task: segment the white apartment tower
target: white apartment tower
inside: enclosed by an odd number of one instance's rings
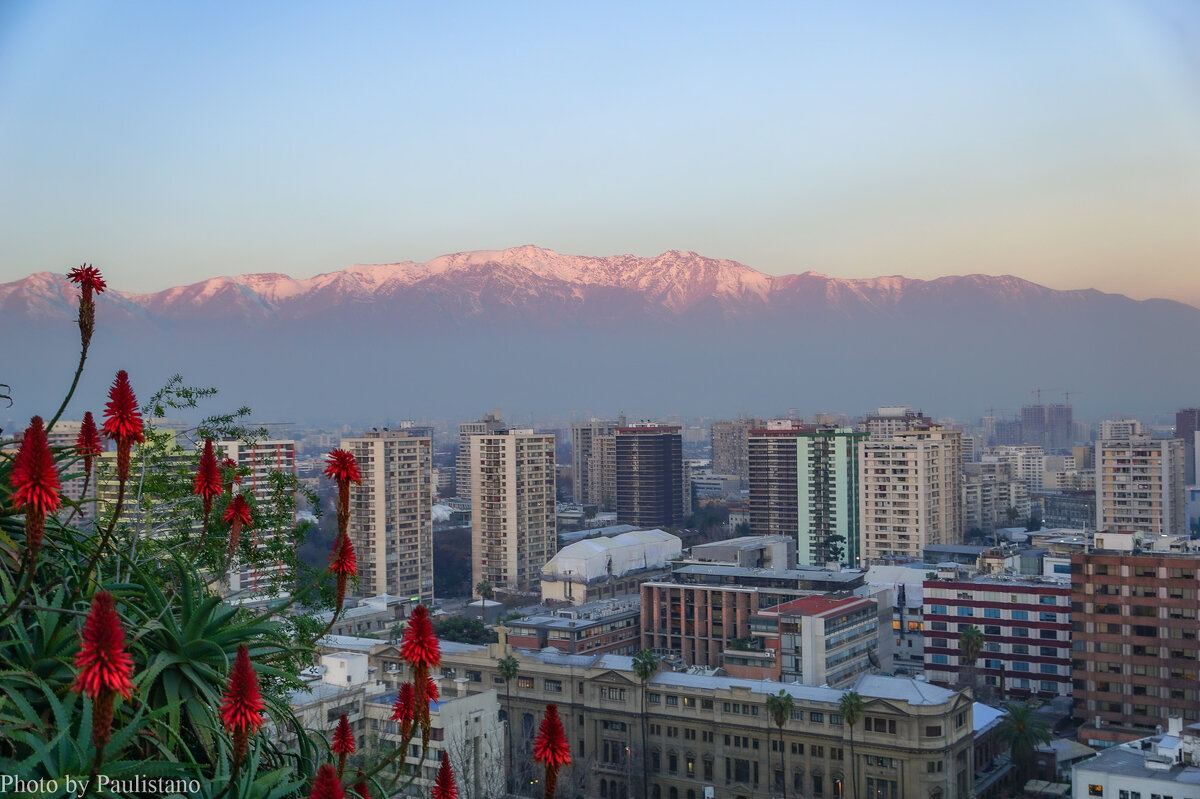
[[[1097,531],[1118,527],[1152,533],[1179,534],[1187,532],[1184,441],[1177,439],[1156,439],[1145,436],[1134,435],[1129,437],[1097,441],[1095,446]]]
[[[468,452],[471,436],[503,430],[506,426],[501,417],[499,408],[484,414],[482,419],[477,421],[460,423],[459,428],[459,449],[456,459],[456,493],[459,498],[470,500],[471,496],[470,466]]]
[[[624,425],[624,417],[617,420],[593,420],[572,424],[572,489],[574,502],[581,504],[594,504],[610,508],[615,502],[615,444],[613,440],[616,428]],[[604,480],[606,470],[610,479]]]
[[[357,594],[363,596],[389,595],[417,598],[426,605],[433,600],[432,495],[432,449],[430,432],[425,428],[403,427],[399,429],[374,429],[362,436],[341,439],[341,447],[354,455],[362,477],[361,484],[351,484],[349,532],[357,556],[359,583]]]
[[[934,544],[953,544],[961,541],[963,533],[961,431],[927,425],[894,432],[889,439],[863,441],[859,463],[863,565],[884,562],[888,556],[920,558],[925,547]]]
[[[469,441],[469,474],[472,490],[472,587],[485,579],[497,590],[510,593],[531,593],[540,587],[541,568],[555,555],[557,543],[556,518],[555,441],[554,434],[538,434],[529,429],[516,429],[470,436]]]
[[[215,446],[219,457],[231,458],[238,466],[240,473],[246,472],[241,478],[240,491],[252,497],[263,511],[271,511],[274,491],[270,481],[270,474],[276,471],[289,476],[295,476],[295,440],[271,439],[253,442],[235,441],[219,441]],[[229,590],[231,594],[247,591],[256,592],[270,587],[272,581],[277,581],[283,576],[284,564],[280,562],[271,567],[245,568],[236,563],[232,564],[228,576]],[[289,533],[295,525],[294,508],[288,518],[270,519],[276,529],[254,527],[245,532],[256,547],[265,548],[286,528]],[[295,494],[293,490],[289,492],[294,501]]]

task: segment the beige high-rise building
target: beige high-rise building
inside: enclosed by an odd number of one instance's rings
[[[922,425],[893,433],[889,439],[864,442],[859,464],[863,564],[881,563],[887,555],[920,558],[925,547],[934,544],[953,544],[961,541],[963,533],[961,432],[934,425]]]
[[[240,491],[252,496],[260,509],[260,520],[246,534],[257,548],[266,548],[277,542],[275,536],[291,532],[295,525],[294,508],[287,518],[262,518],[263,512],[275,514],[273,498],[275,491],[270,478],[273,471],[295,476],[295,440],[271,439],[249,443],[241,441],[222,441],[217,443],[218,458],[227,457],[237,462],[240,471],[249,471],[241,476]],[[285,567],[281,561],[273,565],[247,569],[234,562],[228,575],[228,589],[231,594],[247,591],[256,592],[268,588],[273,580],[277,582],[284,575]],[[294,500],[294,489],[291,493]]]
[[[468,451],[471,436],[503,430],[506,426],[501,417],[499,408],[484,414],[481,420],[461,423],[459,427],[459,449],[456,459],[456,493],[459,498],[470,500],[472,488],[470,477],[471,472]]]
[[[1176,439],[1154,439],[1147,436],[1134,435],[1129,437],[1096,441],[1095,456],[1097,531],[1115,527],[1155,533],[1178,534],[1187,532],[1184,441]]]
[[[469,473],[472,486],[472,587],[485,579],[498,591],[510,593],[528,593],[537,591],[540,585],[541,569],[555,555],[557,543],[556,516],[555,439],[554,434],[538,434],[529,429],[516,429],[484,434],[469,437]]]
[[[624,416],[617,420],[593,420],[572,424],[572,489],[574,502],[582,504],[593,504],[609,507],[615,503],[615,464],[612,458],[608,459],[610,481],[604,479],[603,464],[597,464],[595,482],[591,479],[593,459],[604,459],[604,450],[607,444],[610,452],[616,454],[611,445],[616,428],[624,425]],[[606,482],[611,482],[611,491],[605,492]]]
[[[597,437],[593,442],[592,451],[588,461],[585,479],[588,485],[588,495],[605,510],[613,510],[616,506],[616,442],[615,435]]]
[[[374,429],[359,437],[341,439],[341,447],[354,455],[362,476],[361,484],[351,484],[349,533],[357,555],[359,583],[357,593],[361,596],[391,595],[417,598],[426,605],[433,600],[432,495],[432,471],[431,438],[428,429],[410,427],[398,429]]]
[[[764,424],[758,417],[733,421],[717,421],[711,425],[712,473],[736,475],[740,478],[743,488],[749,485],[749,438],[751,430],[761,428]]]

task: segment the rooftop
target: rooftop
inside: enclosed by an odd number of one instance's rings
[[[1082,771],[1117,775],[1137,779],[1174,782],[1191,785],[1200,785],[1200,768],[1181,762],[1176,762],[1174,758],[1159,754],[1157,749],[1179,750],[1180,738],[1173,735],[1161,735],[1121,744],[1101,750],[1096,756],[1079,764],[1076,768]]]
[[[756,536],[752,535],[696,545],[691,550],[694,557],[698,549],[702,552],[711,548],[733,548],[745,551],[752,551],[760,549],[766,544],[781,543],[786,543],[792,540],[789,536]]]
[[[713,564],[690,564],[673,570],[675,574],[688,574],[718,576],[749,577],[758,577],[799,580],[815,580],[839,583],[849,583],[861,581],[863,577],[863,572],[836,572],[814,567],[802,567],[795,569],[779,569],[729,566]]]
[[[814,595],[789,601],[773,607],[764,609],[762,613],[792,614],[810,616],[822,616],[826,614],[848,610],[854,607],[869,604],[870,600],[858,597],[838,598],[818,595]]]

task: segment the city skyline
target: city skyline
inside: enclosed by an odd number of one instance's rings
[[[838,277],[1012,274],[1055,288],[1087,288],[1200,304],[1200,288],[1188,276],[1200,238],[1192,223],[1200,210],[1200,84],[1195,56],[1200,14],[1190,3],[1026,4],[966,8],[934,2],[902,10],[871,2],[850,8],[770,5],[734,12],[710,6],[525,7],[526,14],[478,5],[454,12],[441,9],[193,6],[16,3],[0,19],[0,206],[10,227],[0,239],[0,283],[93,261],[123,290],[146,292],[221,275],[279,271],[303,278],[360,263],[384,263],[532,243],[562,252],[651,255],[676,248],[738,261],[768,274],[814,271]]]

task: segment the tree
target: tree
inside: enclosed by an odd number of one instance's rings
[[[451,617],[435,623],[435,632],[440,639],[461,643],[474,644],[482,644],[493,643],[498,640],[496,633],[489,629],[479,619],[468,619],[461,617]]]
[[[783,797],[786,799],[787,793],[787,776],[786,772],[783,731],[784,726],[789,719],[794,706],[794,698],[782,688],[777,694],[768,695],[766,704],[767,710],[779,731],[780,770],[783,775]]]
[[[635,674],[641,683],[641,734],[642,766],[642,786],[643,790],[642,799],[649,799],[648,784],[648,765],[645,753],[647,749],[647,704],[648,684],[650,680],[659,669],[659,659],[655,653],[648,649],[643,649],[633,658],[633,666]]]
[[[982,631],[974,625],[967,625],[960,630],[959,643],[959,658],[960,664],[967,673],[966,681],[974,691],[978,691],[976,664],[979,655],[983,650],[985,641]]]
[[[494,595],[494,588],[486,578],[477,583],[475,590],[481,599],[481,620],[486,620],[486,601],[490,600]]]
[[[995,732],[996,739],[1000,744],[1009,746],[1013,762],[1016,767],[1020,787],[1024,785],[1032,776],[1036,750],[1039,745],[1049,743],[1051,739],[1050,730],[1046,722],[1034,715],[1033,711],[1025,704],[1012,703],[1007,706],[1005,715],[998,722]]]
[[[512,779],[514,772],[513,748],[512,741],[514,726],[511,701],[511,683],[517,676],[520,668],[518,660],[511,655],[507,655],[498,661],[497,666],[499,675],[505,680],[505,700],[508,731],[507,753],[508,757],[508,766],[507,773],[509,777],[507,790],[510,794],[513,790]]]
[[[853,690],[843,694],[839,702],[839,711],[842,716],[844,724],[848,726],[850,734],[850,756],[851,799],[857,799],[857,775],[854,733],[854,725],[861,719],[864,708],[864,701],[862,696]]]

